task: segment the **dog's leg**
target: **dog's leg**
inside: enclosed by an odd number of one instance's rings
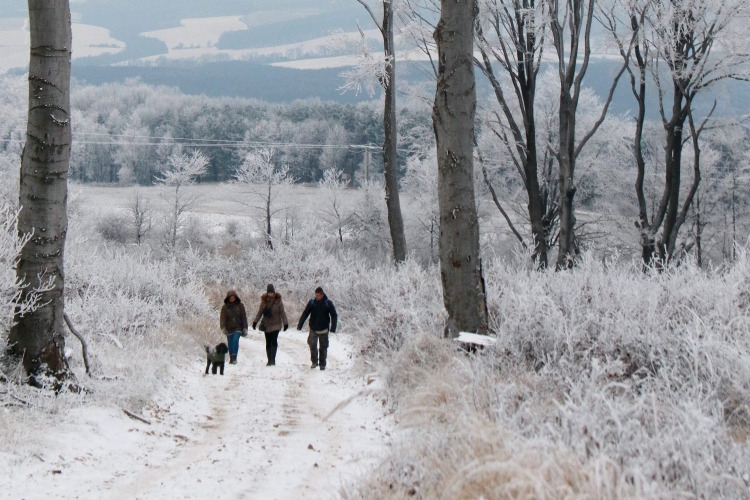
[[[217,374],[217,370],[219,363],[214,362],[211,370],[213,375]]]
[[[220,373],[223,377],[224,373],[224,362],[220,362],[219,365]]]
[[[207,375],[209,372],[209,368],[211,364],[211,361],[209,360],[207,360],[207,366],[206,364],[205,374]]]

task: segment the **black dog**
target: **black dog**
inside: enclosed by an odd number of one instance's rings
[[[207,346],[205,347],[207,355],[207,363],[205,371],[205,375],[209,373],[209,366],[213,375],[217,374],[217,368],[222,376],[224,374],[225,356],[228,351],[228,347],[226,343],[221,343],[216,345],[214,349],[211,349]]]

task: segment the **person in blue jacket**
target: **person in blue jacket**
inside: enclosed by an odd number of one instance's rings
[[[326,370],[327,350],[329,346],[329,333],[335,333],[337,326],[337,313],[334,305],[328,298],[321,287],[316,288],[314,298],[309,301],[298,323],[297,329],[301,331],[309,315],[309,329],[308,344],[310,348],[312,365],[310,369],[314,369],[318,367],[322,370]]]

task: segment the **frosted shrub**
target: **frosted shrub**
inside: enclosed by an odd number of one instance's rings
[[[96,221],[96,232],[106,241],[119,243],[123,244],[134,239],[131,223],[126,215],[118,212],[113,212],[100,215]]]
[[[555,498],[568,497],[613,498],[660,498],[682,495],[701,498],[747,498],[750,456],[746,442],[750,424],[750,260],[744,252],[734,266],[723,273],[705,273],[689,264],[663,272],[644,275],[636,266],[611,265],[586,258],[576,270],[561,273],[520,270],[512,264],[497,261],[488,263],[486,277],[492,326],[497,335],[497,346],[475,357],[458,352],[450,343],[412,330],[398,347],[367,361],[377,365],[401,421],[412,426],[403,444],[365,483],[346,492],[351,498],[366,497],[369,487],[384,493],[379,498],[436,498],[446,490],[461,492],[450,498]]]

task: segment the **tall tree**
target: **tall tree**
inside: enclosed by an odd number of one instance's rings
[[[617,83],[627,67],[625,62],[618,72],[611,86],[600,116],[593,126],[581,139],[577,141],[577,115],[583,80],[588,69],[591,53],[591,34],[592,24],[595,16],[596,0],[547,0],[549,5],[551,41],[557,55],[557,66],[560,83],[559,128],[559,141],[556,155],[559,166],[559,229],[557,269],[569,268],[573,263],[573,257],[579,251],[574,232],[576,221],[574,210],[574,198],[577,189],[575,179],[576,160],[587,143],[594,135],[606,117]]]
[[[20,358],[32,385],[43,386],[46,379],[55,379],[57,385],[69,376],[69,368],[64,353],[64,269],[63,264],[67,225],[67,182],[71,145],[70,100],[71,45],[72,41],[70,12],[68,0],[29,0],[30,55],[29,78],[29,108],[26,141],[21,160],[19,203],[21,207],[18,224],[18,232],[21,237],[32,236],[21,253],[17,269],[18,278],[24,283],[21,299],[26,300],[28,296],[46,288],[38,308],[31,312],[23,313],[18,309],[9,339],[11,353]],[[45,286],[52,280],[52,286]]]
[[[477,12],[476,0],[441,0],[441,17],[434,34],[438,50],[438,79],[433,111],[433,121],[437,147],[440,227],[439,253],[444,302],[448,315],[445,333],[446,337],[456,337],[461,331],[485,333],[487,329],[487,307],[479,240],[479,229],[475,196],[473,163],[476,105],[476,86],[473,60],[474,38],[474,25]]]
[[[535,104],[537,89],[537,80],[547,33],[547,2],[534,0],[485,0],[480,10],[481,20],[476,24],[477,46],[480,57],[475,59],[475,64],[489,80],[495,97],[501,109],[502,117],[496,116],[498,126],[489,127],[507,150],[523,182],[526,191],[528,213],[534,245],[532,257],[541,269],[548,265],[548,244],[550,228],[556,217],[557,204],[549,198],[546,186],[540,185]],[[504,89],[501,76],[496,73],[495,62],[499,67],[500,71],[508,76],[511,83],[509,93]],[[484,180],[493,194],[494,190],[484,169]],[[496,206],[503,211],[495,194]],[[489,38],[485,33],[485,26],[490,30]]]
[[[750,80],[750,56],[744,48],[745,19],[750,11],[750,0],[672,0],[665,2],[650,0],[622,0],[605,16],[607,29],[614,35],[625,62],[630,64],[631,87],[639,107],[634,142],[635,159],[638,170],[636,184],[639,212],[637,225],[641,232],[642,259],[647,266],[655,256],[662,264],[674,258],[679,232],[688,217],[701,181],[701,147],[700,136],[713,110],[696,123],[694,100],[716,83],[727,79]],[[645,113],[647,85],[646,73],[650,71],[655,84],[664,134],[664,189],[657,207],[649,212],[644,191],[645,170],[643,128]],[[633,52],[624,50],[618,31],[617,19],[623,11],[629,20]],[[686,193],[683,184],[683,148],[691,140],[693,161],[691,180]]]
[[[396,56],[394,30],[395,21],[393,0],[382,0],[382,6],[383,14],[382,21],[378,20],[375,12],[365,0],[357,0],[368,12],[383,38],[385,62],[385,69],[379,79],[384,91],[384,137],[383,154],[387,213],[393,248],[394,259],[397,263],[405,261],[407,250],[403,218],[400,203],[398,169],[398,141],[396,95]]]

